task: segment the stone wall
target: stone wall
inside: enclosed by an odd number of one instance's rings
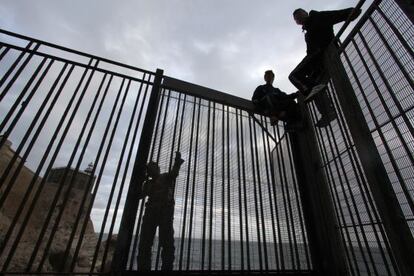
[[[41,188],[42,177],[37,177],[33,183],[34,172],[23,165],[19,174],[8,195],[4,204],[0,210],[0,242],[3,243],[7,232],[18,211],[19,207],[24,200],[24,207],[11,235],[7,242],[5,250],[0,258],[0,265],[4,262],[16,237],[24,218],[29,210],[31,211],[30,217],[16,248],[12,261],[7,271],[21,271],[25,269],[44,225],[49,211],[52,207],[52,203],[61,183],[49,183],[47,180]],[[68,194],[68,181],[66,181],[61,192],[47,228],[32,269],[36,269],[40,261],[48,239],[54,233],[53,241],[43,266],[43,271],[67,271],[79,239],[81,224],[78,226],[65,267],[61,266],[58,261],[64,253],[82,203],[84,204],[80,222],[85,222],[86,209],[91,199],[90,188],[86,188],[84,184],[80,185],[76,183],[69,193],[68,201],[63,206],[64,195]],[[76,261],[75,271],[89,271],[97,241],[97,237],[90,217],[88,217],[86,230],[83,239],[82,246]],[[11,143],[8,141],[0,150],[0,176],[4,172],[14,155]],[[19,157],[13,166],[12,172],[0,189],[0,195],[3,196],[15,169],[19,166],[21,160]],[[52,233],[52,227],[61,208],[63,208],[63,214],[56,230]],[[34,208],[29,208],[39,187],[41,189]],[[24,199],[27,189],[32,189],[31,195]],[[108,261],[112,259],[113,246],[111,246]],[[104,243],[100,250],[99,256],[102,256]],[[86,173],[82,172],[83,181]],[[98,260],[97,267],[102,266]],[[92,184],[96,178],[93,177]],[[77,178],[75,182],[81,179]]]

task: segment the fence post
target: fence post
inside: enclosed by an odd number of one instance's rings
[[[414,252],[414,240],[399,203],[370,131],[359,103],[341,60],[337,48],[331,44],[325,55],[325,65],[328,70],[335,88],[338,99],[351,134],[360,160],[377,208],[389,240],[391,245],[391,249],[399,268],[401,275],[414,275],[414,264],[413,260]]]
[[[289,134],[292,148],[292,152],[303,208],[313,265],[315,270],[318,275],[348,275],[344,247],[340,233],[338,222],[335,214],[333,202],[330,194],[327,180],[324,172],[322,166],[321,156],[319,151],[315,133],[313,129],[308,111],[305,107],[302,96],[299,100],[299,105],[304,118],[304,129]]]
[[[163,70],[157,69],[148,104],[145,118],[139,143],[136,157],[132,173],[126,200],[124,207],[119,231],[115,250],[112,263],[112,273],[121,274],[125,269],[127,264],[130,246],[139,202],[138,198],[145,175],[145,168],[148,157],[154,129],[157,112],[158,103],[160,99],[160,89],[163,76]]]

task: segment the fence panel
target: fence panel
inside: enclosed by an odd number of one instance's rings
[[[414,233],[413,214],[414,176],[413,151],[414,147],[413,118],[414,95],[413,78],[414,74],[413,43],[413,25],[395,1],[375,1],[341,46],[340,56],[358,100],[399,203],[412,233]],[[337,119],[324,129],[317,129],[318,142],[323,159],[325,172],[328,178],[343,240],[346,247],[346,254],[350,270],[353,275],[395,275],[400,273],[388,239],[362,165],[355,148],[354,140],[359,138],[351,136],[344,114],[348,111],[346,106],[340,106],[333,82],[328,83],[328,95],[337,113]],[[313,103],[308,106],[315,123],[320,115]]]
[[[154,73],[113,62],[40,41],[1,31],[0,68],[1,99],[0,106],[0,144],[1,148],[0,185],[1,240],[0,249],[0,271],[38,272],[53,271],[101,272],[107,270],[111,262],[114,245],[107,237],[118,230],[123,203],[132,168],[131,158],[136,154],[136,144],[140,136],[148,99],[148,91],[152,86]]]
[[[175,270],[198,270],[203,271],[220,270],[311,271],[309,251],[297,187],[294,177],[294,168],[288,146],[287,138],[283,133],[283,126],[271,127],[268,119],[222,103],[194,96],[190,91],[175,91],[168,88],[163,88],[149,160],[157,162],[163,172],[170,171],[176,151],[180,151],[185,162],[176,181],[175,194],[174,226],[175,240]],[[129,271],[139,269],[137,265],[137,250],[145,207],[145,203],[141,200],[136,220],[134,241],[131,245],[128,267]],[[155,239],[151,269],[159,270],[161,265],[160,250],[157,234]]]

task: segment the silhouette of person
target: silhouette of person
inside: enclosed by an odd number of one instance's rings
[[[180,167],[184,161],[181,157],[180,152],[176,152],[174,164],[170,172],[166,173],[160,174],[160,169],[157,163],[152,161],[147,164],[147,180],[144,181],[141,198],[144,199],[148,195],[148,200],[146,205],[141,228],[138,252],[138,270],[143,271],[147,271],[151,269],[151,251],[156,230],[159,226],[159,240],[162,250],[161,255],[162,265],[161,270],[173,270],[174,254],[175,249],[174,244],[173,215],[174,215],[174,197],[175,181],[178,175]]]
[[[306,96],[305,103],[315,98],[315,103],[321,115],[321,119],[315,124],[319,127],[326,127],[330,122],[336,118],[336,114],[328,97],[325,93],[319,94],[321,91],[325,90],[326,86],[323,82],[324,75],[323,56],[325,50],[334,38],[334,34],[333,25],[346,20],[350,17],[351,20],[355,20],[360,14],[362,10],[353,8],[331,11],[317,11],[311,10],[309,13],[303,9],[299,8],[293,12],[293,17],[297,24],[302,26],[302,28],[305,33],[305,39],[307,47],[307,54],[305,57],[289,75],[289,80],[298,88],[300,92]]]
[[[266,83],[257,87],[254,92],[252,97],[252,101],[259,112],[271,118],[271,123],[272,125],[276,124],[278,120],[281,120],[287,122],[286,129],[288,131],[292,131],[296,129],[300,120],[299,115],[300,113],[297,104],[294,100],[298,95],[297,92],[289,95],[282,91],[278,88],[273,87],[274,78],[275,76],[272,70],[267,70],[264,74],[264,79]]]

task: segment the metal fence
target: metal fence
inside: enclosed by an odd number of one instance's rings
[[[256,115],[250,115],[246,110],[226,105],[213,100],[207,100],[194,96],[197,86],[190,85],[187,90],[181,88],[179,92],[167,88],[162,90],[149,160],[157,161],[163,173],[170,170],[175,152],[180,151],[185,162],[176,181],[174,222],[176,257],[174,269],[181,270],[257,270],[270,271],[293,270],[309,270],[311,267],[308,248],[296,183],[294,178],[292,160],[287,148],[286,137],[280,127],[270,127],[267,118]],[[136,270],[136,249],[139,244],[140,228],[144,211],[144,201],[140,201],[136,223],[127,266],[129,270]],[[156,238],[152,270],[160,269],[160,249]],[[277,167],[277,171],[272,170],[272,164]]]
[[[338,49],[330,48],[326,67],[330,74],[327,93],[337,113],[337,119],[325,128],[306,127],[302,132],[290,134],[284,132],[283,124],[271,126],[268,118],[256,113],[250,101],[164,76],[161,71],[151,72],[9,32],[0,29],[0,273],[29,274],[37,273],[102,274],[113,271],[134,273],[137,269],[137,253],[145,203],[137,199],[148,160],[157,161],[163,173],[170,170],[175,152],[180,151],[185,161],[176,180],[174,220],[175,254],[174,271],[250,271],[282,273],[323,273],[336,264],[341,274],[362,275],[409,275],[414,229],[414,180],[413,86],[414,64],[413,53],[414,35],[412,17],[403,0],[374,1]],[[152,270],[160,270],[160,250],[157,234],[153,247]],[[300,103],[311,122],[316,122],[319,115],[313,103],[306,106]]]
[[[154,78],[154,73],[7,32],[1,30],[1,101],[0,105],[1,121],[0,129],[1,161],[0,207],[1,213],[1,238],[0,255],[1,271],[26,273],[52,271],[104,271],[113,254],[114,246],[105,238],[119,228],[119,215],[122,210],[125,191],[131,174],[133,159],[142,128],[142,124]]]
[[[413,214],[414,179],[413,146],[414,138],[413,125],[414,89],[413,82],[414,70],[413,47],[414,30],[412,22],[399,6],[403,1],[374,1],[363,17],[340,47],[340,57],[352,88],[351,93],[355,93],[359,107],[363,115],[363,124],[367,126],[375,149],[386,172],[385,176],[391,185],[388,191],[389,197],[395,197],[398,201],[394,215],[401,214],[411,234],[404,232],[409,241],[414,233]],[[346,117],[355,110],[338,98],[339,85],[330,79],[329,85],[329,96],[336,110],[338,117],[331,125],[324,129],[316,129],[320,152],[323,158],[322,166],[326,174],[334,204],[344,245],[349,270],[352,275],[395,275],[404,274],[398,267],[399,258],[394,255],[391,242],[378,209],[383,203],[373,196],[372,186],[385,184],[367,179],[367,170],[355,145],[361,136],[352,132],[350,124],[355,124]],[[319,114],[312,103],[308,108],[315,123]],[[375,162],[375,157],[370,161]]]
[[[2,236],[0,260],[1,272],[20,273],[69,272],[74,273],[105,273],[110,271],[129,185],[134,187],[133,172],[140,141],[145,131],[145,118],[149,113],[150,95],[157,95],[156,78],[154,73],[113,62],[2,30],[1,59],[1,141],[2,145],[1,166],[1,196]],[[148,160],[158,161],[161,171],[169,171],[174,151],[180,151],[185,161],[176,182],[174,223],[175,235],[175,270],[293,271],[309,272],[312,267],[301,204],[289,144],[282,125],[271,127],[267,118],[254,113],[251,102],[228,95],[223,98],[196,96],[200,87],[186,84],[178,91],[168,87],[173,79],[164,76],[154,120],[155,125]],[[145,202],[136,198],[137,212],[128,220],[135,222],[127,252],[126,270],[133,271],[137,269],[137,251]],[[154,246],[152,270],[160,269],[160,250],[156,236]]]

